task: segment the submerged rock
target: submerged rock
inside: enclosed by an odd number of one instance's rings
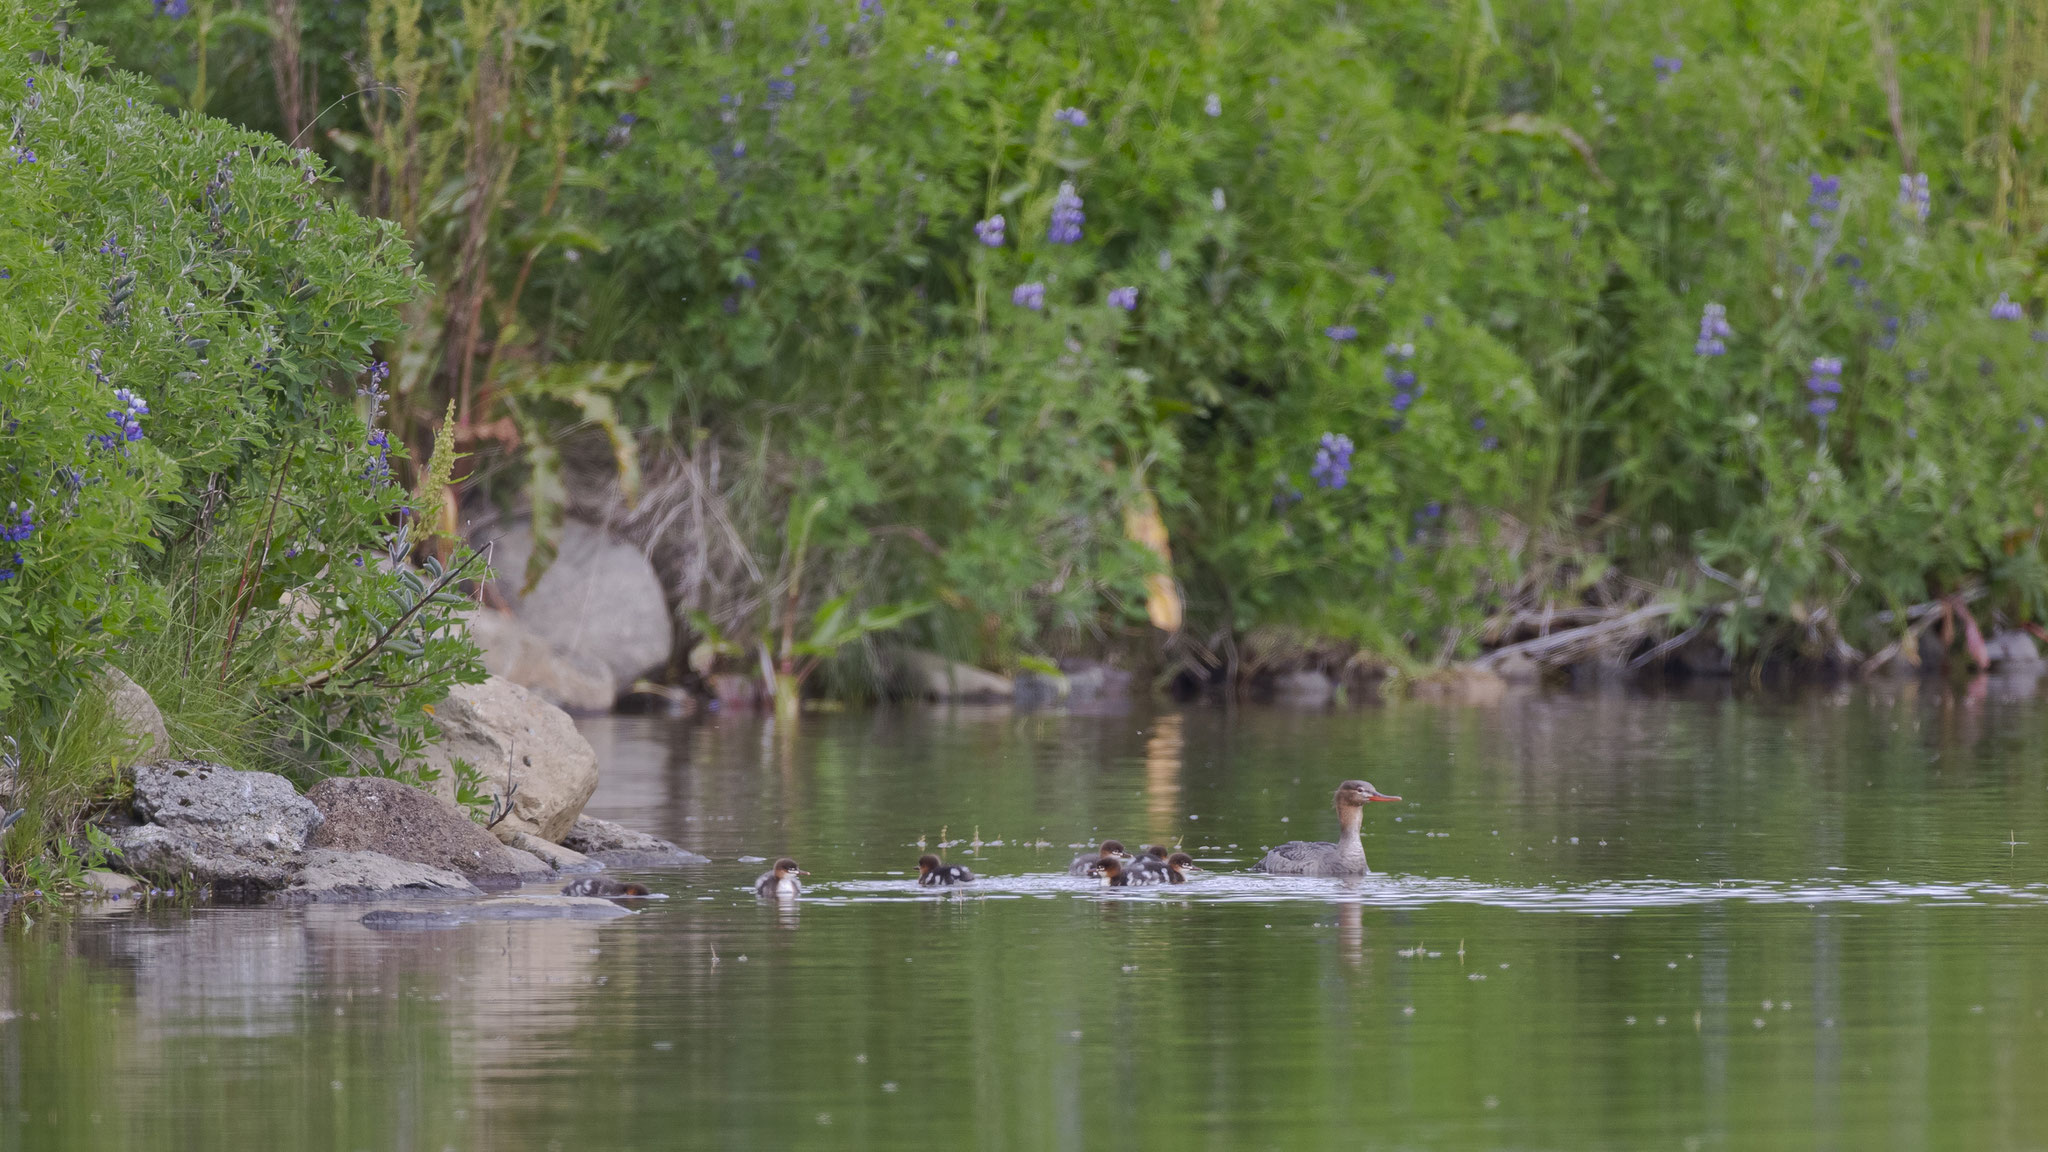
[[[590,657],[560,652],[510,613],[481,608],[468,618],[469,633],[482,651],[485,670],[522,686],[550,703],[573,712],[603,712],[611,710],[620,691],[610,667]]]
[[[456,907],[428,909],[377,909],[363,916],[360,923],[373,929],[426,930],[447,929],[481,921],[557,919],[561,920],[600,921],[635,915],[634,911],[600,897],[549,896],[504,897]]]
[[[557,557],[530,592],[520,594],[532,541],[531,527],[519,526],[497,537],[493,565],[503,576],[496,588],[526,627],[562,654],[594,662],[611,672],[614,696],[627,690],[638,677],[664,672],[672,654],[674,625],[663,586],[650,560],[637,548],[613,536],[602,527],[577,519],[564,524]]]
[[[324,817],[308,843],[314,848],[379,854],[392,859],[455,873],[488,887],[513,886],[523,877],[550,873],[545,862],[507,847],[453,803],[393,780],[380,777],[335,777],[320,782],[306,795]]]
[[[482,773],[489,791],[502,797],[513,784],[512,812],[503,825],[559,844],[598,785],[597,755],[565,712],[510,681],[494,676],[482,684],[456,685],[435,712],[444,736],[428,747],[425,759],[440,775],[435,794],[453,803],[456,759],[464,760]]]
[[[1277,705],[1296,708],[1319,708],[1328,705],[1335,696],[1336,684],[1327,674],[1313,669],[1300,669],[1275,676],[1271,682],[1272,701]]]
[[[101,870],[85,872],[81,879],[84,886],[100,898],[122,898],[145,887],[141,880],[116,872]]]
[[[329,848],[315,848],[305,853],[293,883],[276,894],[275,900],[288,903],[339,902],[404,897],[481,897],[482,891],[459,873],[371,851],[341,851]]]
[[[584,815],[579,817],[562,841],[562,845],[608,866],[617,867],[643,867],[679,864],[709,864],[709,858],[686,850],[664,839],[629,829],[619,824]]]

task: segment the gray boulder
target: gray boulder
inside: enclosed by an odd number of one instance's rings
[[[151,823],[118,830],[113,837],[123,870],[172,886],[186,884],[204,887],[216,898],[233,901],[257,899],[288,884],[292,874],[281,859],[256,859],[240,854],[211,834],[178,831]]]
[[[459,873],[391,857],[375,851],[343,851],[316,847],[305,854],[292,884],[274,895],[274,900],[286,903],[326,903],[407,897],[480,898],[482,891]]]
[[[1009,700],[1016,694],[1015,685],[1009,678],[926,651],[902,649],[892,653],[892,679],[897,692],[910,696],[941,700]]]
[[[171,742],[161,713],[150,694],[119,669],[108,665],[102,677],[111,711],[124,732],[130,737],[129,763],[144,762],[170,754]]]
[[[204,838],[223,850],[282,865],[307,846],[307,838],[321,821],[321,813],[282,776],[264,772],[242,771],[204,762],[169,760],[139,766],[135,772],[134,809],[141,819],[181,834]]]
[[[1300,669],[1275,676],[1271,683],[1273,702],[1278,705],[1297,708],[1320,708],[1329,704],[1335,695],[1336,683],[1320,670]]]
[[[674,625],[662,583],[648,558],[637,548],[582,520],[565,523],[556,559],[531,591],[522,593],[526,563],[532,548],[531,528],[523,525],[503,533],[494,540],[493,567],[500,575],[496,588],[525,626],[563,655],[592,661],[610,670],[615,695],[626,691],[637,678],[665,670],[672,653]]]
[[[309,840],[309,847],[349,853],[372,853],[436,870],[456,873],[486,887],[515,886],[523,877],[550,874],[547,864],[507,847],[452,802],[383,777],[333,777],[318,783],[306,796],[324,818]]]
[[[2042,664],[2042,659],[2032,637],[2023,631],[2011,630],[1994,633],[1985,643],[1990,668],[2011,669],[2031,667]]]
[[[584,815],[579,817],[563,840],[562,845],[610,867],[651,867],[669,865],[710,863],[707,857],[682,849],[670,842],[651,835],[631,830],[619,824]]]
[[[453,803],[456,759],[464,760],[482,773],[491,792],[503,796],[514,784],[513,811],[503,825],[559,844],[598,785],[597,755],[565,712],[508,680],[494,677],[480,685],[456,685],[435,712],[444,736],[427,748],[425,760],[440,773],[436,794]]]
[[[531,854],[556,872],[575,874],[601,872],[605,865],[569,848],[543,840],[527,832],[507,829],[502,824],[496,831],[501,842],[509,848]]]
[[[482,651],[485,670],[524,687],[550,703],[573,712],[607,712],[613,707],[619,690],[610,667],[592,658],[560,652],[510,613],[480,608],[468,618],[469,633]]]

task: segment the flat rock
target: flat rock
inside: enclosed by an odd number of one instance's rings
[[[440,773],[435,794],[453,803],[456,759],[466,762],[482,774],[487,790],[498,796],[512,790],[512,811],[503,824],[557,844],[570,828],[598,784],[598,757],[565,712],[516,684],[495,675],[482,684],[456,685],[434,713],[443,737],[428,746],[424,759]]]
[[[287,903],[339,902],[408,897],[482,897],[482,891],[459,873],[371,851],[341,851],[329,848],[313,848],[303,855],[294,883],[276,894],[274,900]]]
[[[439,797],[384,777],[332,777],[317,784],[306,796],[324,817],[308,841],[311,848],[380,854],[391,859],[454,873],[490,888],[515,885],[522,877],[551,872],[544,862],[508,848],[459,807]]]
[[[133,808],[141,819],[168,829],[193,834],[231,852],[278,865],[307,848],[307,839],[322,818],[319,810],[284,777],[270,773],[237,770],[199,761],[166,760],[136,767]]]
[[[506,829],[502,826],[497,830],[501,843],[510,848],[528,853],[542,861],[555,872],[575,874],[602,872],[606,865],[574,850],[541,839],[527,832]]]
[[[1986,651],[1989,667],[2004,669],[2038,666],[2043,661],[2032,637],[2024,632],[2012,630],[1994,633],[1986,642]]]
[[[1300,669],[1275,676],[1271,683],[1273,703],[1283,706],[1298,708],[1318,708],[1328,705],[1335,695],[1336,684],[1329,676],[1316,669]]]
[[[231,901],[257,899],[290,883],[291,873],[283,863],[239,854],[234,847],[207,833],[146,824],[118,830],[113,838],[124,869],[170,885],[195,884],[209,888],[215,898]]]
[[[452,928],[481,921],[528,920],[548,920],[605,921],[636,914],[632,910],[602,898],[536,895],[498,898],[455,907],[426,909],[378,909],[363,916],[360,923],[375,929],[428,930]]]
[[[612,709],[620,690],[610,667],[587,655],[560,652],[511,613],[487,609],[477,609],[468,619],[469,634],[482,651],[485,670],[518,684],[550,703],[573,712],[606,712]]]
[[[665,865],[710,863],[709,858],[683,849],[664,839],[629,829],[619,824],[585,815],[579,817],[561,844],[610,867],[656,867]]]
[[[85,873],[82,878],[83,885],[102,898],[121,898],[132,894],[145,887],[144,883],[136,878],[115,872],[103,870],[93,870]]]

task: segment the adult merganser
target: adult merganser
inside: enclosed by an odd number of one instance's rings
[[[760,898],[794,899],[801,894],[801,885],[796,877],[809,874],[800,870],[793,859],[785,857],[777,860],[772,870],[761,875],[756,881],[755,890]]]
[[[1132,885],[1161,884],[1179,884],[1187,882],[1186,872],[1192,870],[1198,871],[1191,856],[1183,851],[1171,854],[1158,868],[1144,867],[1134,868],[1128,875],[1128,883]]]
[[[974,878],[970,870],[964,865],[943,863],[936,855],[927,854],[919,858],[918,865],[919,873],[917,884],[923,886],[943,886],[971,882]]]
[[[636,883],[626,883],[599,876],[579,878],[562,888],[562,894],[567,896],[592,897],[611,899],[653,896],[651,889]]]
[[[1106,840],[1102,844],[1098,853],[1077,855],[1070,864],[1069,872],[1070,876],[1083,877],[1092,875],[1091,870],[1102,860],[1114,858],[1120,860],[1126,860],[1130,858],[1128,853],[1120,842],[1113,840]]]
[[[1260,863],[1259,870],[1271,874],[1329,877],[1350,877],[1367,875],[1370,871],[1360,838],[1360,828],[1364,806],[1370,802],[1395,802],[1402,798],[1381,793],[1368,782],[1353,780],[1344,782],[1336,791],[1334,801],[1340,824],[1340,835],[1336,843],[1291,841],[1271,849]]]
[[[1115,856],[1105,855],[1089,868],[1087,876],[1100,878],[1104,886],[1128,886],[1131,882],[1130,873],[1126,871],[1121,861]]]

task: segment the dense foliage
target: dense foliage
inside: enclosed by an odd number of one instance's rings
[[[73,747],[81,692],[121,667],[156,693],[188,753],[222,741],[296,747],[304,760],[341,762],[352,753],[395,766],[428,728],[430,706],[453,680],[475,678],[474,650],[450,622],[452,591],[431,591],[406,567],[406,493],[392,482],[393,448],[374,422],[383,368],[369,364],[373,346],[390,338],[417,282],[391,229],[333,202],[318,158],[216,120],[165,113],[143,83],[107,72],[94,51],[9,6],[0,10],[0,120],[9,132],[0,160],[0,496],[7,522],[0,586],[0,731],[17,742],[20,770],[5,782],[12,808],[50,798],[73,768],[108,769],[107,748]]]
[[[2039,310],[2041,7],[2031,3],[1841,7],[1774,1],[1693,6],[1158,0],[1129,4],[836,4],[337,3],[287,29],[223,4],[87,3],[80,23],[192,103],[199,63],[236,70],[236,115],[302,132],[313,113],[265,104],[268,92],[377,90],[341,101],[314,128],[368,206],[401,220],[439,291],[411,320],[402,393],[417,414],[458,398],[465,434],[521,451],[544,526],[563,498],[555,474],[568,427],[594,420],[612,434],[629,498],[650,436],[693,467],[722,450],[733,509],[713,536],[765,557],[788,552],[785,520],[816,507],[806,607],[854,588],[867,602],[936,602],[907,627],[993,660],[1081,645],[1093,634],[1179,616],[1211,647],[1265,625],[1353,641],[1403,661],[1472,651],[1485,619],[1515,605],[1658,594],[1714,607],[1729,640],[1819,654],[1884,643],[1912,603],[1984,589],[2015,624],[2046,611]],[[677,585],[729,635],[795,619],[799,567],[747,561]]]

